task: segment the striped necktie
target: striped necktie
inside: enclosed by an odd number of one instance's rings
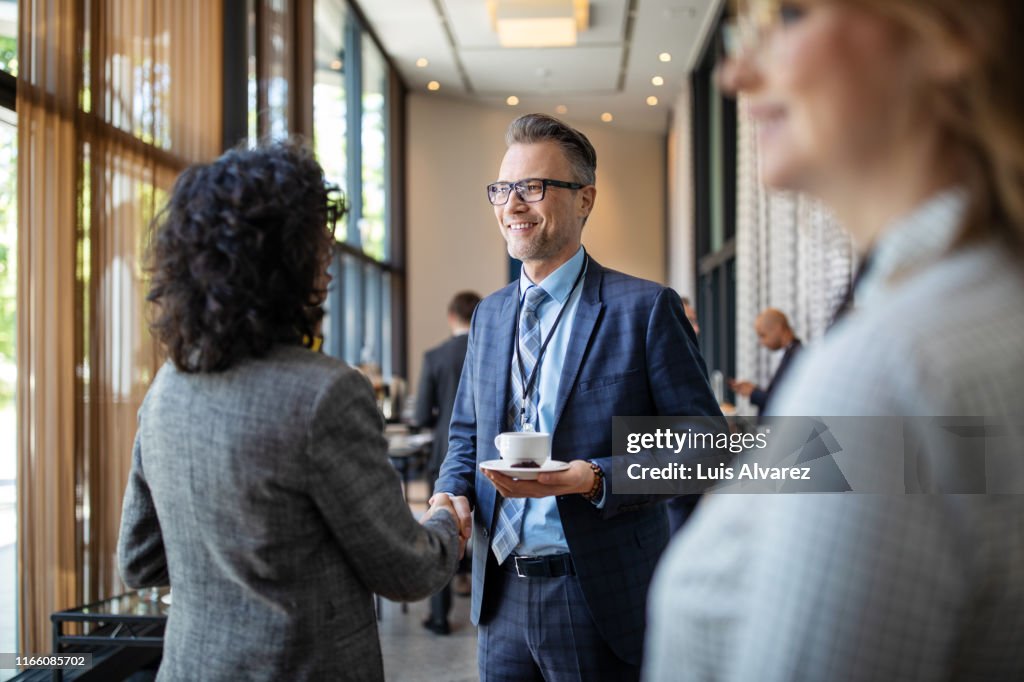
[[[528,288],[520,313],[517,352],[521,361],[522,375],[520,371],[520,363],[513,357],[511,372],[511,394],[508,406],[508,422],[514,430],[522,430],[523,424],[528,423],[536,428],[539,402],[539,377],[534,379],[529,395],[524,402],[524,382],[528,382],[537,364],[542,343],[537,310],[547,297],[547,292],[535,285]],[[497,526],[491,546],[500,565],[520,542],[525,502],[522,497],[501,500]]]

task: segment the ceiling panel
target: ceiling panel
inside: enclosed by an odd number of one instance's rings
[[[463,50],[482,48],[489,49],[500,49],[497,36],[493,29],[485,0],[440,0],[446,17],[450,23],[457,48]],[[624,39],[625,26],[629,4],[629,0],[590,0],[590,23],[588,29],[579,34],[579,45],[620,44]]]
[[[442,92],[464,93],[464,89],[456,60],[458,55],[452,50],[444,29],[443,19],[439,16],[432,0],[377,0],[360,4],[374,30],[410,88],[425,88],[428,81],[437,80],[442,84]],[[416,61],[422,57],[428,58],[429,65],[425,68],[416,67]]]
[[[429,80],[439,80],[442,89],[431,96],[465,96],[489,106],[504,106],[505,97],[514,94],[521,100],[516,110],[554,113],[558,104],[568,107],[567,120],[594,122],[606,110],[615,116],[612,125],[641,130],[667,132],[669,110],[681,89],[688,86],[687,75],[724,0],[591,0],[592,24],[573,48],[525,49],[500,49],[488,15],[485,0],[357,0],[410,89],[422,91]],[[424,56],[430,61],[428,68],[416,68],[415,60]],[[659,62],[659,52],[672,53],[672,62]],[[652,76],[661,76],[665,83],[658,88],[651,83]],[[658,100],[657,106],[646,105],[646,99],[653,94]],[[625,54],[625,77],[619,89]],[[463,88],[467,80],[471,90]]]
[[[473,48],[500,48],[496,34],[492,30],[485,0],[440,0],[440,4],[451,29],[453,38],[458,49]]]
[[[578,48],[558,48],[521,50],[476,50],[466,55],[464,66],[474,91],[482,95],[493,93],[516,94],[529,92],[536,93],[580,93],[598,91],[615,92],[619,68],[608,68],[609,64],[619,65],[623,53],[621,47]]]

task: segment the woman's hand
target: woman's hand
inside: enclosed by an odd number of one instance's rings
[[[419,519],[423,524],[441,509],[448,511],[459,528],[459,558],[461,559],[465,552],[465,548],[472,528],[472,519],[467,498],[463,497],[453,497],[445,493],[439,493],[430,498],[428,511]]]

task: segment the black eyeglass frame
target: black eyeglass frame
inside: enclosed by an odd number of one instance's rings
[[[325,183],[324,187],[327,199],[326,206],[327,229],[334,237],[338,221],[341,222],[347,212],[348,206],[345,194],[337,184],[329,183]]]
[[[546,190],[548,186],[577,190],[581,189],[587,185],[578,183],[542,178],[526,178],[513,182],[498,182],[487,185],[486,189],[488,200],[493,206],[499,206],[507,204],[514,190],[520,201],[527,203],[535,203],[543,200],[546,195]],[[542,186],[539,198],[529,200],[525,198],[525,183],[540,182]],[[508,188],[505,201],[496,202],[491,198],[492,189],[506,184]]]

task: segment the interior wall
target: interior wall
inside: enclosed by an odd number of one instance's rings
[[[689,297],[691,301],[696,301],[696,231],[694,221],[694,201],[691,100],[688,82],[676,96],[667,144],[668,156],[667,168],[669,193],[668,238],[668,281],[681,295]]]
[[[410,93],[407,98],[407,203],[408,347],[411,388],[417,385],[424,351],[448,337],[444,310],[453,293],[471,288],[486,296],[508,283],[507,252],[483,188],[495,177],[505,150],[504,135],[509,122],[525,111],[503,109],[431,94]],[[666,282],[666,143],[664,135],[622,130],[609,125],[589,126],[569,121],[589,137],[598,154],[597,201],[583,233],[583,243],[596,260],[606,266],[659,282]]]

